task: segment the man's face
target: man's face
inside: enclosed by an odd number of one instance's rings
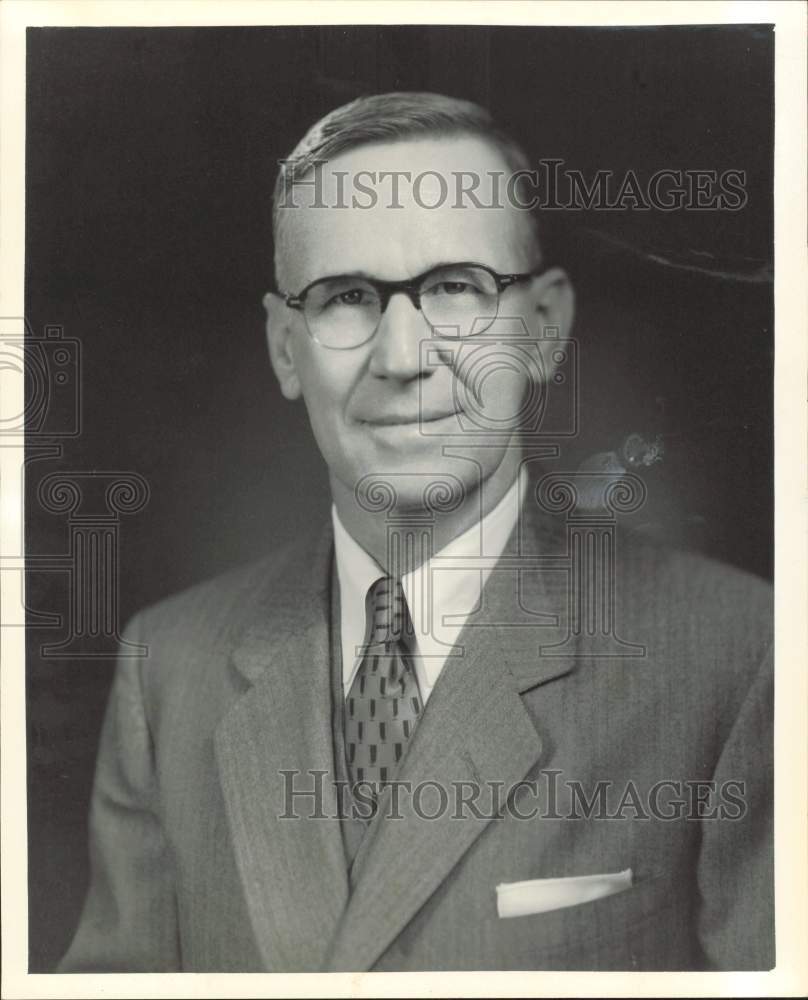
[[[405,294],[394,294],[370,341],[347,350],[329,350],[309,336],[303,315],[272,295],[266,298],[271,356],[285,396],[303,396],[317,442],[333,480],[350,492],[366,474],[394,474],[400,502],[418,503],[427,477],[451,471],[468,491],[501,467],[509,444],[509,418],[514,426],[531,382],[530,364],[502,364],[502,344],[497,331],[514,331],[513,317],[521,317],[534,337],[543,323],[559,323],[559,317],[545,315],[558,306],[563,274],[557,272],[502,291],[498,319],[479,339],[438,339],[424,317]],[[452,172],[475,171],[484,177],[507,168],[497,150],[473,136],[392,142],[361,147],[332,159],[324,172],[324,200],[332,207],[338,200],[335,172],[347,172],[345,201],[350,205],[353,177],[360,171],[410,171],[413,177],[424,171],[440,171],[449,181],[449,195],[438,208],[421,207],[441,201],[438,179],[424,181],[414,201],[411,184],[401,182],[398,202],[404,207],[390,208],[390,181],[378,185],[379,201],[375,208],[345,207],[285,209],[283,251],[278,277],[285,292],[297,293],[315,279],[336,274],[352,274],[393,281],[410,279],[439,264],[464,261],[484,263],[499,273],[521,273],[534,269],[537,255],[526,216],[514,207],[478,208],[467,202],[456,208]],[[471,443],[470,426],[476,443],[489,445],[469,452],[474,462],[446,458],[443,445]],[[463,425],[461,412],[473,402],[475,411]],[[305,204],[307,188],[294,191],[297,204]],[[464,364],[464,353],[474,349],[474,365]],[[483,429],[493,427],[498,431],[487,436]]]

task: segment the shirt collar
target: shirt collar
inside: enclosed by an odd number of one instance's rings
[[[491,569],[465,565],[470,560],[482,556],[495,560],[501,556],[517,523],[526,485],[524,477],[517,476],[510,488],[494,508],[438,552],[422,567],[402,577],[402,584],[418,642],[427,681],[433,684],[461,627],[458,622],[444,624],[444,616],[463,619],[476,607]],[[336,508],[333,504],[331,512],[334,532],[335,554],[340,586],[343,628],[348,628],[356,643],[363,642],[365,623],[365,598],[370,585],[386,573],[350,534],[340,520]],[[420,599],[425,578],[432,582],[432,601],[428,602]],[[432,629],[426,629],[423,616],[428,613],[427,603],[432,605],[433,620]],[[345,664],[343,669],[350,670],[352,665]]]

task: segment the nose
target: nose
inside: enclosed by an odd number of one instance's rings
[[[399,293],[392,295],[382,316],[374,339],[370,363],[370,372],[378,377],[410,381],[430,372],[423,367],[422,360],[426,353],[420,346],[423,341],[431,339],[431,329],[421,312],[406,293]]]

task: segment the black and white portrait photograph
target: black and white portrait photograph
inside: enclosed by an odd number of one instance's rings
[[[253,4],[139,4],[15,4],[8,4],[5,81],[20,70],[6,133],[21,146],[5,178],[6,286],[2,315],[3,445],[4,848],[6,950],[16,956],[3,996],[132,995],[131,974],[230,974],[199,993],[181,977],[150,976],[147,995],[241,995],[239,973],[277,974],[257,995],[286,995],[282,974],[326,973],[294,995],[602,995],[601,979],[559,980],[555,973],[621,973],[608,995],[801,995],[804,987],[805,852],[804,433],[805,329],[805,120],[782,118],[786,90],[805,111],[804,7],[786,4],[708,4],[426,4]]]

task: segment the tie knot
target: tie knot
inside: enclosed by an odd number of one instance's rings
[[[375,581],[368,591],[368,616],[372,623],[371,644],[399,641],[412,631],[405,596],[400,579],[389,576],[385,576]]]

